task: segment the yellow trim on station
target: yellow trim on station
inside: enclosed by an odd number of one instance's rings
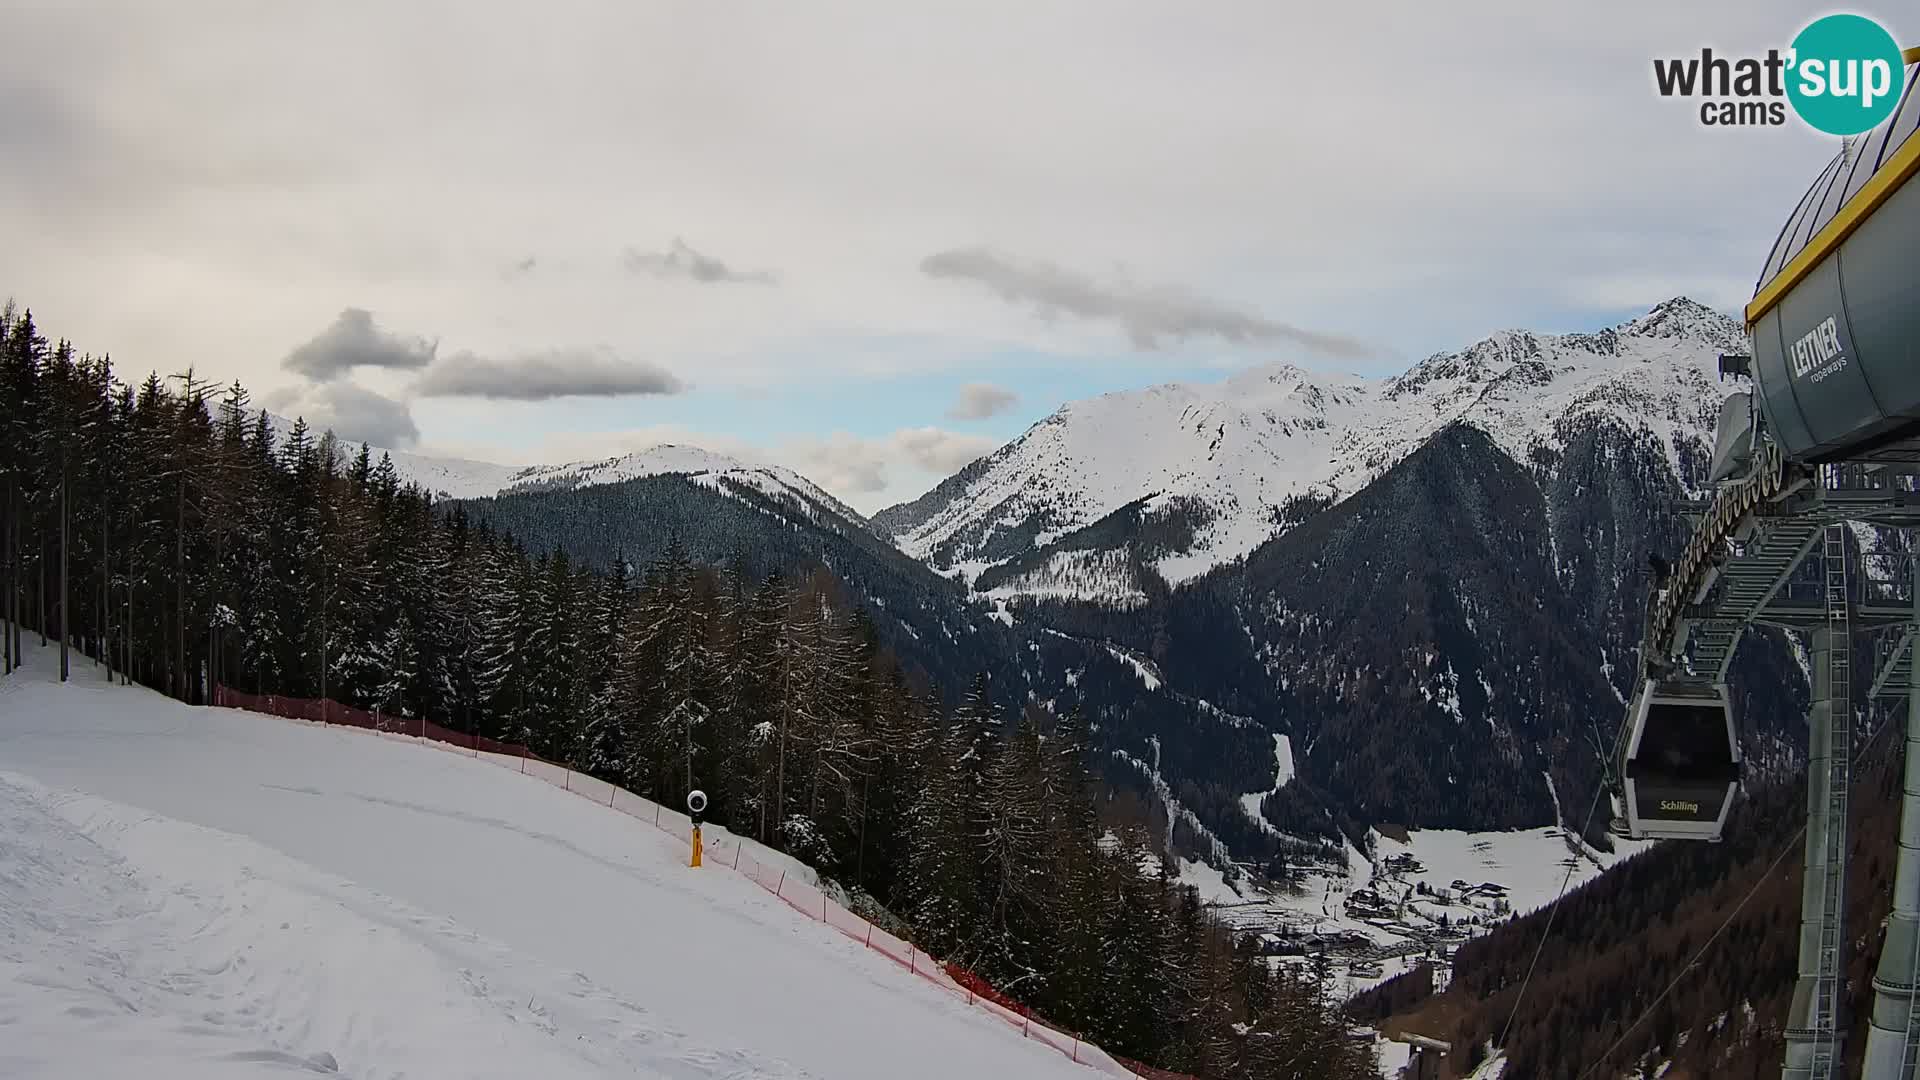
[[[1912,136],[1878,171],[1823,229],[1759,292],[1744,311],[1749,329],[1778,303],[1784,295],[1806,278],[1825,258],[1833,252],[1920,169],[1920,136]]]
[[[1754,298],[1745,308],[1745,319],[1749,330],[1793,288],[1808,276],[1816,266],[1835,250],[1876,210],[1920,169],[1920,136],[1910,136],[1902,147],[1854,197]],[[1903,51],[1903,61],[1908,65],[1920,64],[1920,46]]]

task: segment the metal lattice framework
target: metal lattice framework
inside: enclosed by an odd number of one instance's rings
[[[1787,461],[1771,442],[1761,442],[1748,475],[1721,486],[1709,503],[1689,505],[1696,527],[1666,580],[1653,583],[1636,695],[1644,692],[1650,678],[1677,677],[1723,684],[1740,641],[1749,625],[1769,625],[1810,634],[1813,699],[1809,714],[1808,824],[1803,885],[1799,977],[1787,1028],[1786,1078],[1820,1080],[1839,1075],[1843,1058],[1844,1011],[1846,832],[1853,732],[1854,633],[1902,629],[1897,645],[1882,649],[1871,687],[1873,697],[1913,696],[1914,646],[1920,639],[1913,601],[1850,573],[1849,522],[1903,529],[1920,529],[1920,494],[1912,490],[1912,469],[1847,465],[1808,467]],[[1868,1076],[1911,1080],[1920,1051],[1912,1035],[1920,1028],[1915,969],[1920,967],[1920,925],[1904,925],[1897,950],[1893,933],[1878,978],[1874,1034],[1890,1032],[1892,1056],[1876,1067],[1870,1039]],[[1910,732],[1909,796],[1920,799],[1920,781]],[[1903,845],[1920,850],[1920,822],[1902,828]],[[1799,568],[1818,553],[1823,573],[1811,580]]]

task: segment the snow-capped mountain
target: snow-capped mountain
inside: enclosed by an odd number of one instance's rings
[[[511,494],[567,490],[620,483],[655,476],[684,476],[721,494],[732,494],[743,486],[800,511],[816,521],[830,515],[865,527],[866,518],[795,471],[779,466],[757,465],[698,447],[661,443],[650,448],[604,458],[560,464],[505,465],[370,446],[372,460],[388,455],[399,477],[443,499],[465,500]],[[293,422],[282,417],[270,416],[277,438],[284,438]]]
[[[1484,430],[1502,450],[1523,464],[1557,452],[1581,419],[1604,415],[1651,434],[1676,465],[1685,445],[1709,429],[1723,389],[1716,384],[1716,357],[1743,345],[1742,329],[1731,317],[1678,297],[1616,327],[1587,335],[1503,331],[1462,350],[1437,354],[1392,378],[1321,374],[1286,363],[1248,370],[1216,384],[1169,384],[1070,403],[994,454],[970,466],[918,500],[881,511],[873,521],[909,553],[994,593],[1132,600],[1138,585],[1124,575],[1128,543],[1168,582],[1177,583],[1244,556],[1306,515],[1357,492],[1450,424],[1461,421]]]
[[[643,450],[594,461],[574,462],[556,466],[538,465],[518,469],[506,484],[489,494],[560,490],[621,483],[650,476],[683,475],[724,494],[727,481],[751,488],[779,501],[792,501],[861,524],[866,518],[795,471],[779,466],[756,465],[698,447],[664,444]]]

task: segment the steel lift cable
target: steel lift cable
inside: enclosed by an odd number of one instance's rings
[[[1530,981],[1546,944],[1549,939],[1559,903],[1564,896],[1573,873],[1579,864],[1579,852],[1575,850],[1558,892],[1547,908],[1547,918],[1534,953],[1522,981],[1513,1007],[1502,1029],[1499,1044],[1504,1045],[1512,1024],[1521,1008]],[[1581,829],[1573,838],[1573,845],[1583,844],[1586,831],[1590,827],[1601,796],[1607,790],[1604,783],[1597,787]]]
[[[1580,1074],[1578,1080],[1585,1080],[1604,1065],[1607,1060],[1679,985],[1761,888],[1786,856],[1805,835],[1808,827],[1804,824],[1784,843],[1754,885],[1666,987],[1599,1057],[1596,1061]],[[1853,757],[1855,767],[1860,765],[1883,731],[1891,726],[1891,712],[1873,731]]]

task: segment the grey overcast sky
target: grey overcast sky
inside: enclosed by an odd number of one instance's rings
[[[260,401],[403,447],[506,462],[575,459],[674,439],[798,467],[864,510],[911,496],[1071,398],[1282,359],[1324,369],[1386,373],[1497,328],[1589,329],[1681,293],[1730,310],[1745,300],[1772,236],[1834,144],[1799,127],[1714,130],[1651,86],[1654,56],[1765,52],[1824,10],[1769,0],[1610,3],[965,2],[364,2],[9,0],[0,19],[0,292],[31,306],[50,332],[114,357],[128,376],[193,367],[216,382],[242,378]],[[1885,4],[1854,8],[1920,44],[1920,17]]]

